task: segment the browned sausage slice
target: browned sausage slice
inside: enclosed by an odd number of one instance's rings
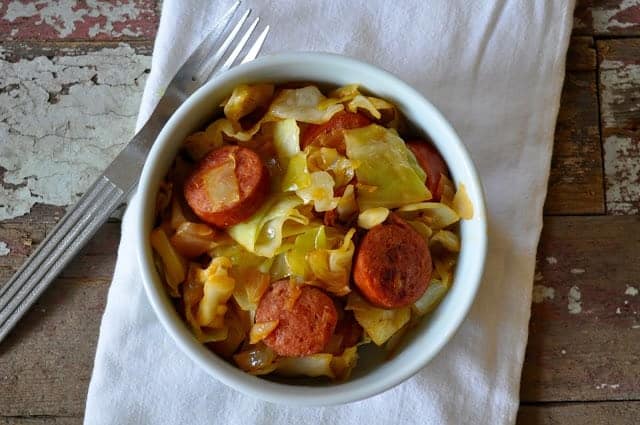
[[[199,218],[206,222],[219,227],[227,227],[243,221],[251,216],[261,205],[268,193],[269,187],[269,175],[266,167],[257,153],[247,148],[236,146],[224,146],[211,152],[198,163],[193,173],[187,178],[184,188],[184,195],[187,202]]]
[[[432,201],[439,201],[441,196],[438,189],[441,174],[448,175],[447,167],[443,159],[437,150],[430,144],[425,141],[411,141],[406,144],[415,156],[418,162],[427,175],[425,183],[433,196]]]
[[[376,226],[368,231],[361,242],[355,262],[353,275],[355,283],[365,298],[374,305],[384,308],[401,308],[412,304],[423,295],[427,288],[432,275],[432,262],[430,252],[425,239],[403,220],[392,215],[388,222]]]
[[[264,339],[264,343],[281,356],[303,356],[322,352],[328,343],[336,327],[337,321],[337,310],[331,298],[321,290],[315,287],[306,285],[301,287],[299,295],[291,307],[290,297],[295,296],[288,281],[282,280],[274,283],[263,296],[256,312],[256,323],[278,320],[278,326]]]

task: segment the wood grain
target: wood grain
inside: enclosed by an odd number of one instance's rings
[[[566,71],[592,71],[596,70],[597,65],[595,45],[593,37],[589,36],[572,36],[569,44],[566,61]]]
[[[565,79],[561,100],[561,105],[556,126],[555,137],[545,210],[545,214],[603,214],[605,209],[602,176],[602,162],[598,124],[598,103],[595,71],[583,71],[581,72],[567,72]]]
[[[599,64],[599,73],[601,108],[601,122],[604,156],[604,165],[606,185],[607,211],[612,214],[640,214],[640,39],[619,39],[617,40],[599,40],[597,44]]]
[[[576,8],[574,12],[574,22],[573,33],[583,35],[616,36],[640,36],[640,3],[633,0],[578,0],[576,4]]]
[[[83,420],[83,416],[53,416],[47,415],[45,416],[12,416],[0,417],[0,425],[73,425],[82,424]]]
[[[640,402],[611,402],[589,403],[556,403],[545,405],[521,406],[516,423],[518,425],[584,425],[588,424],[609,425],[637,425],[640,417]]]
[[[602,216],[598,217],[549,217],[545,219],[538,255],[538,265],[529,331],[529,338],[522,375],[521,399],[526,402],[598,400],[640,400],[640,295],[633,295],[640,285],[640,216]]]
[[[159,20],[159,2],[155,0],[111,0],[96,2],[81,0],[74,2],[61,2],[57,0],[48,0],[36,2],[27,2],[4,0],[0,2],[0,41],[9,40],[85,40],[89,39],[98,40],[152,39],[155,35]]]

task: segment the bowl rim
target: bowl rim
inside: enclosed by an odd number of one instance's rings
[[[253,61],[240,65],[214,77],[185,100],[163,127],[146,159],[136,193],[137,202],[134,215],[134,227],[138,262],[146,295],[159,321],[183,353],[209,374],[226,385],[241,392],[266,401],[297,406],[321,406],[341,404],[361,400],[383,392],[403,382],[428,364],[449,341],[466,317],[475,299],[484,270],[487,247],[487,223],[482,183],[466,149],[449,123],[442,115],[422,94],[395,75],[363,61],[332,53],[294,52],[263,56]],[[478,236],[479,240],[474,241],[474,255],[482,259],[476,262],[472,276],[465,275],[469,295],[461,300],[456,315],[452,317],[448,328],[429,350],[425,357],[402,367],[400,371],[388,374],[370,385],[353,386],[356,380],[325,387],[315,387],[284,384],[265,380],[242,371],[216,355],[195,339],[170,303],[168,296],[156,277],[146,228],[149,220],[145,205],[149,203],[150,187],[158,166],[158,159],[171,142],[169,135],[194,107],[212,95],[216,88],[237,77],[266,67],[291,66],[301,62],[323,65],[334,64],[363,71],[363,83],[374,77],[386,80],[401,92],[400,97],[408,95],[430,114],[429,122],[413,123],[421,130],[428,130],[437,124],[448,140],[456,145],[459,157],[473,181],[464,183],[477,191],[478,195],[474,201],[474,214],[478,214],[480,230]]]

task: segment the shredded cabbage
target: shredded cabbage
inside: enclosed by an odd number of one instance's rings
[[[227,101],[224,107],[224,114],[232,123],[236,129],[241,129],[239,120],[261,107],[266,108],[268,105],[274,93],[274,86],[270,84],[263,84],[247,85],[243,84],[235,87],[230,97]]]
[[[294,377],[295,376],[307,376],[312,377],[327,376],[333,379],[334,375],[331,365],[333,357],[331,354],[323,353],[299,357],[284,357],[278,360],[276,370],[275,370],[278,375]]]
[[[339,200],[336,209],[341,220],[346,222],[347,221],[358,212],[358,206],[356,200],[354,186],[352,185],[347,185],[342,196]]]
[[[365,229],[370,229],[382,223],[386,220],[390,213],[389,209],[382,207],[378,207],[374,208],[370,208],[361,212],[358,217],[358,226]]]
[[[305,150],[307,153],[307,162],[308,168],[311,172],[318,171],[324,171],[329,172],[335,181],[335,186],[340,187],[350,182],[354,177],[358,162],[349,159],[342,155],[335,148],[319,147],[310,144]]]
[[[460,218],[468,220],[472,219],[473,215],[473,205],[470,200],[466,191],[465,185],[461,183],[453,199],[452,203],[452,207],[460,217]]]
[[[196,316],[196,320],[199,325],[203,327],[216,328],[222,328],[224,325],[224,316],[228,308],[226,305],[227,300],[231,297],[235,284],[235,280],[229,276],[229,270],[232,265],[230,260],[225,257],[218,257],[213,259],[207,268],[203,270],[195,267],[195,279],[203,282],[203,296],[198,305]]]
[[[292,221],[304,225],[309,224],[309,219],[298,211],[296,208],[302,204],[302,200],[294,195],[286,195],[275,196],[263,204],[263,206],[247,221],[232,226],[227,229],[228,234],[238,243],[249,251],[258,255],[270,258],[274,256],[281,244],[283,236],[283,228],[286,222]]]
[[[304,204],[313,204],[316,211],[321,212],[328,211],[336,208],[339,199],[333,196],[335,183],[330,174],[324,171],[317,171],[310,173],[310,185],[301,189],[296,190],[296,194],[303,200]]]
[[[176,250],[170,242],[165,232],[162,227],[158,227],[151,232],[150,239],[151,246],[161,258],[164,268],[166,282],[171,292],[171,296],[175,297],[179,296],[178,287],[185,279],[186,275],[185,261]]]
[[[279,94],[270,106],[269,114],[274,117],[282,119],[292,118],[300,122],[316,124],[322,124],[328,121],[336,113],[344,109],[344,106],[340,104],[331,105],[324,109],[318,108],[322,101],[326,99],[317,87],[313,86],[308,86],[300,89],[285,89]]]
[[[456,212],[445,204],[437,202],[424,202],[420,203],[404,205],[396,211],[402,216],[408,219],[415,218],[416,215],[423,219],[427,225],[433,229],[440,229],[445,228],[457,222],[460,218]]]
[[[451,252],[460,252],[460,240],[456,234],[448,230],[439,230],[432,236],[430,242],[430,246],[439,245],[443,247],[447,250]]]
[[[362,327],[376,345],[381,346],[409,321],[411,315],[410,311],[410,307],[406,307],[397,309],[383,309],[372,306],[355,292],[350,292],[345,310],[353,310],[356,320]]]
[[[231,124],[225,119],[218,119],[208,126],[205,131],[196,132],[187,137],[184,142],[184,147],[191,158],[198,161],[204,157],[209,152],[224,145],[223,144],[222,132],[224,127]]]
[[[448,290],[448,287],[440,281],[433,279],[430,283],[425,292],[412,306],[412,310],[418,315],[421,316],[431,312],[436,308],[441,301]]]
[[[352,240],[355,233],[355,229],[350,229],[344,237],[341,246],[335,249],[318,249],[309,253],[307,257],[308,264],[316,280],[312,281],[311,284],[321,287],[330,293],[340,296],[344,296],[350,292],[349,279],[351,272],[352,262],[355,246]]]
[[[366,127],[344,131],[348,158],[359,161],[359,165],[356,172],[359,184],[375,187],[370,191],[358,191],[357,199],[359,205],[363,210],[375,207],[397,208],[410,203],[414,203],[430,199],[431,195],[424,183],[425,175],[413,155],[406,146],[403,140],[393,131],[374,124]]]
[[[275,123],[273,135],[273,142],[280,164],[283,169],[287,169],[289,161],[292,157],[300,152],[300,144],[299,140],[300,136],[300,130],[295,120],[293,119],[286,119]]]

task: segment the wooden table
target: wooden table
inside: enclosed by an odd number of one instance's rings
[[[640,0],[578,1],[555,143],[543,231],[538,254],[528,347],[522,377],[519,424],[640,424],[640,282]],[[82,0],[73,8],[52,0],[30,5],[4,0],[0,2],[0,229],[0,282],[5,282],[59,218],[68,205],[115,154],[132,131],[138,104],[150,63],[150,56],[159,13],[155,0],[137,0],[113,6],[90,7]],[[30,311],[18,327],[0,346],[0,424],[81,423],[102,312],[116,257],[120,226],[115,220],[107,224]]]

